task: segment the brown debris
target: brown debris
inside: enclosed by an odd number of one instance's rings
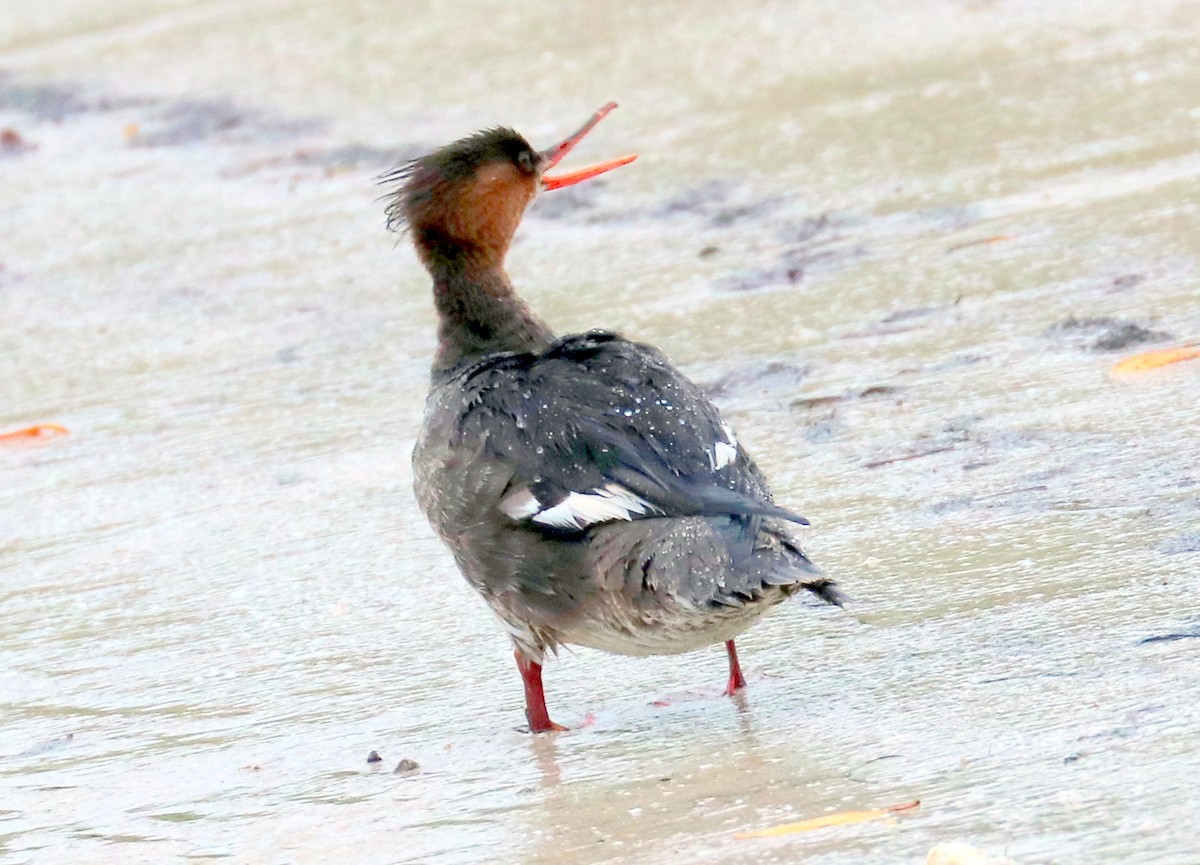
[[[1013,239],[1010,235],[995,235],[959,243],[951,246],[947,248],[947,252],[951,253],[972,247],[982,245],[990,245],[1001,242],[1009,241]]]
[[[37,145],[29,143],[22,137],[18,131],[10,127],[6,127],[0,130],[0,154],[5,155],[16,155],[28,151],[36,149]]]
[[[945,445],[920,452],[907,454],[903,455],[874,461],[864,464],[865,468],[872,469],[899,462],[908,461],[917,459],[936,454],[950,451],[954,449],[954,445]]]

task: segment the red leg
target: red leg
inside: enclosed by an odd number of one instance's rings
[[[529,659],[518,649],[515,653],[516,662],[524,683],[527,719],[531,733],[538,733],[552,731],[563,731],[569,729],[553,722],[548,715],[542,682],[542,665]]]
[[[746,682],[741,670],[739,663],[734,640],[730,639],[725,643],[729,660],[729,678],[725,694],[731,696],[736,692],[746,687]]]

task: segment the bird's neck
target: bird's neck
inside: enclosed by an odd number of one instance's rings
[[[515,291],[503,267],[503,259],[497,256],[479,255],[459,248],[454,256],[445,256],[426,248],[422,256],[433,278],[434,300],[439,317],[438,346],[433,365],[433,375],[443,374],[464,363],[498,352],[541,352],[551,344],[555,335]]]

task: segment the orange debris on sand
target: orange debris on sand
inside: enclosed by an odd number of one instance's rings
[[[892,816],[892,815],[916,809],[920,803],[919,799],[915,801],[887,808],[867,810],[841,812],[777,826],[766,829],[737,833],[734,838],[745,839],[771,837],[804,832],[834,826],[854,824]]]
[[[1167,349],[1154,350],[1130,356],[1119,361],[1112,366],[1110,373],[1115,376],[1134,374],[1144,372],[1187,360],[1200,359],[1200,345],[1188,345]]]
[[[36,439],[48,439],[68,434],[68,430],[63,426],[56,424],[41,424],[9,432],[0,433],[0,442],[7,442],[26,441]]]

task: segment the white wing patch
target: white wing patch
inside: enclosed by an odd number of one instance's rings
[[[530,517],[542,510],[542,504],[528,488],[521,487],[501,500],[499,504],[500,510],[507,516],[515,520],[519,520]]]
[[[500,503],[500,510],[515,521],[531,517],[533,522],[553,528],[580,530],[594,524],[616,520],[632,520],[635,516],[655,512],[655,507],[626,488],[611,483],[587,493],[571,492],[555,506],[546,507],[527,489],[523,488],[506,496]]]
[[[726,423],[722,423],[722,431],[726,439],[714,442],[713,451],[710,457],[710,461],[714,471],[735,463],[738,455],[738,443],[730,426]]]

